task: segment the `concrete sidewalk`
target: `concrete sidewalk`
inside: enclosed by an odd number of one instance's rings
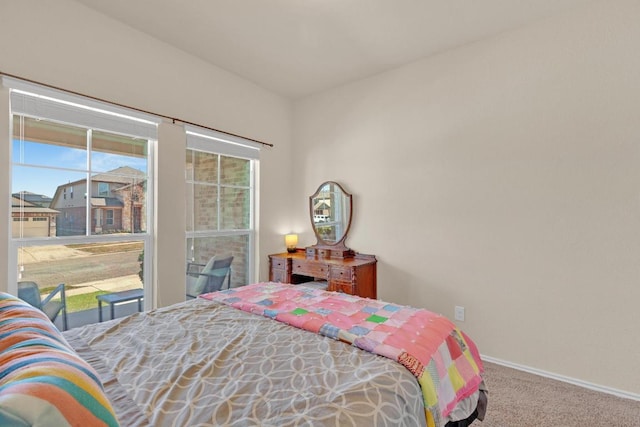
[[[41,262],[51,262],[60,259],[91,257],[93,253],[72,248],[62,245],[44,245],[42,246],[28,247],[22,248],[20,262],[21,264],[26,265]],[[72,286],[66,285],[65,292],[67,296],[72,296],[101,291],[112,292],[116,292],[129,289],[142,288],[142,282],[137,274],[130,275],[82,283]],[[102,245],[116,247],[122,245],[122,243],[105,243]],[[47,295],[43,293],[43,298]]]
[[[19,256],[19,263],[26,265],[39,262],[48,261],[54,261],[59,259],[78,258],[91,256],[91,253],[71,248],[64,245],[44,245],[42,246],[30,246],[21,248]]]
[[[116,292],[129,289],[142,288],[142,283],[138,275],[130,275],[121,277],[90,282],[84,283],[80,285],[76,285],[73,287],[66,287],[65,292],[66,296],[71,296],[95,292],[101,291],[112,292]]]

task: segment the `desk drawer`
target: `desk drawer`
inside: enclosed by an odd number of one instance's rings
[[[321,278],[327,278],[328,272],[327,265],[311,261],[303,260],[293,260],[292,267],[292,274],[304,275],[307,276]]]
[[[286,267],[286,261],[288,260],[281,258],[277,258],[273,257],[275,258],[271,258],[271,268],[285,269]]]
[[[329,274],[329,278],[332,280],[347,281],[351,282],[352,278],[352,272],[351,268],[346,268],[331,266]]]
[[[335,291],[352,295],[356,295],[356,293],[355,286],[350,282],[339,281],[331,280],[329,286],[329,290],[333,290]]]
[[[285,270],[283,269],[273,269],[272,268],[271,273],[270,281],[283,283],[287,283],[287,275]]]

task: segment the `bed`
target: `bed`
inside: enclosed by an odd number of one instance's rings
[[[122,426],[435,426],[465,426],[485,413],[486,394],[482,377],[482,363],[473,342],[445,318],[426,311],[297,285],[259,283],[214,293],[182,303],[64,332],[63,337],[79,356],[91,366],[102,380],[105,394]],[[417,326],[436,325],[422,332],[426,345],[408,335]],[[408,351],[398,351],[395,344],[413,342]]]

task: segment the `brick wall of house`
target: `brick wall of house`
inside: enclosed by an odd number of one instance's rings
[[[118,232],[123,230],[128,231],[128,229],[124,228],[122,224],[123,220],[123,210],[119,208],[106,208],[102,210],[102,233],[109,233]],[[107,218],[106,213],[109,209],[113,211],[113,219],[112,224],[107,224]],[[92,226],[92,233],[95,229],[95,223]]]
[[[249,228],[249,216],[250,208],[249,189],[241,188],[228,188],[227,185],[248,187],[250,161],[222,156],[220,160],[221,206],[220,230],[226,230],[245,229]],[[247,263],[249,247],[248,242],[248,236],[226,236],[222,237],[195,239],[193,252],[198,263],[206,263],[212,256],[229,254],[234,256],[232,267],[232,286],[240,286],[248,283]],[[209,185],[196,184],[194,190],[194,230],[218,230],[217,203],[218,187],[214,185]],[[217,156],[204,155],[197,158],[194,175],[195,181],[205,181],[212,184],[217,183]]]
[[[195,202],[194,209],[194,230],[217,230],[217,187],[215,186],[196,184],[194,191],[194,198]]]
[[[231,286],[234,287],[248,284],[247,262],[248,246],[248,236],[221,236],[223,237],[202,238],[194,239],[194,254],[196,254],[195,262],[201,264],[205,264],[214,256],[232,255],[234,258],[232,262],[232,275]]]
[[[60,209],[61,213],[57,216],[57,235],[60,236],[83,235],[86,231],[86,209],[83,207],[75,207],[71,208]]]
[[[249,188],[229,188],[223,187],[221,198],[223,201],[221,209],[223,229],[245,229],[249,228],[250,198]],[[247,160],[223,156],[221,159],[221,176],[220,181],[222,185],[229,185],[245,187],[249,187],[249,172],[250,162]]]
[[[122,230],[129,232],[142,232],[147,230],[146,217],[147,213],[146,194],[146,189],[144,183],[137,183],[130,187],[126,187],[122,190],[113,192],[123,203],[124,207],[123,207],[121,223]],[[140,222],[139,227],[135,227],[134,220],[136,208],[140,210]]]

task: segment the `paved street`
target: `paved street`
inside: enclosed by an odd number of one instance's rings
[[[98,290],[106,290],[111,291],[134,288],[142,286],[138,274],[140,267],[138,259],[141,250],[97,254],[74,249],[70,249],[64,246],[47,246],[34,248],[26,248],[22,261],[24,268],[21,279],[35,281],[42,288],[52,287],[60,283],[66,284],[68,294],[83,292],[92,292]]]

